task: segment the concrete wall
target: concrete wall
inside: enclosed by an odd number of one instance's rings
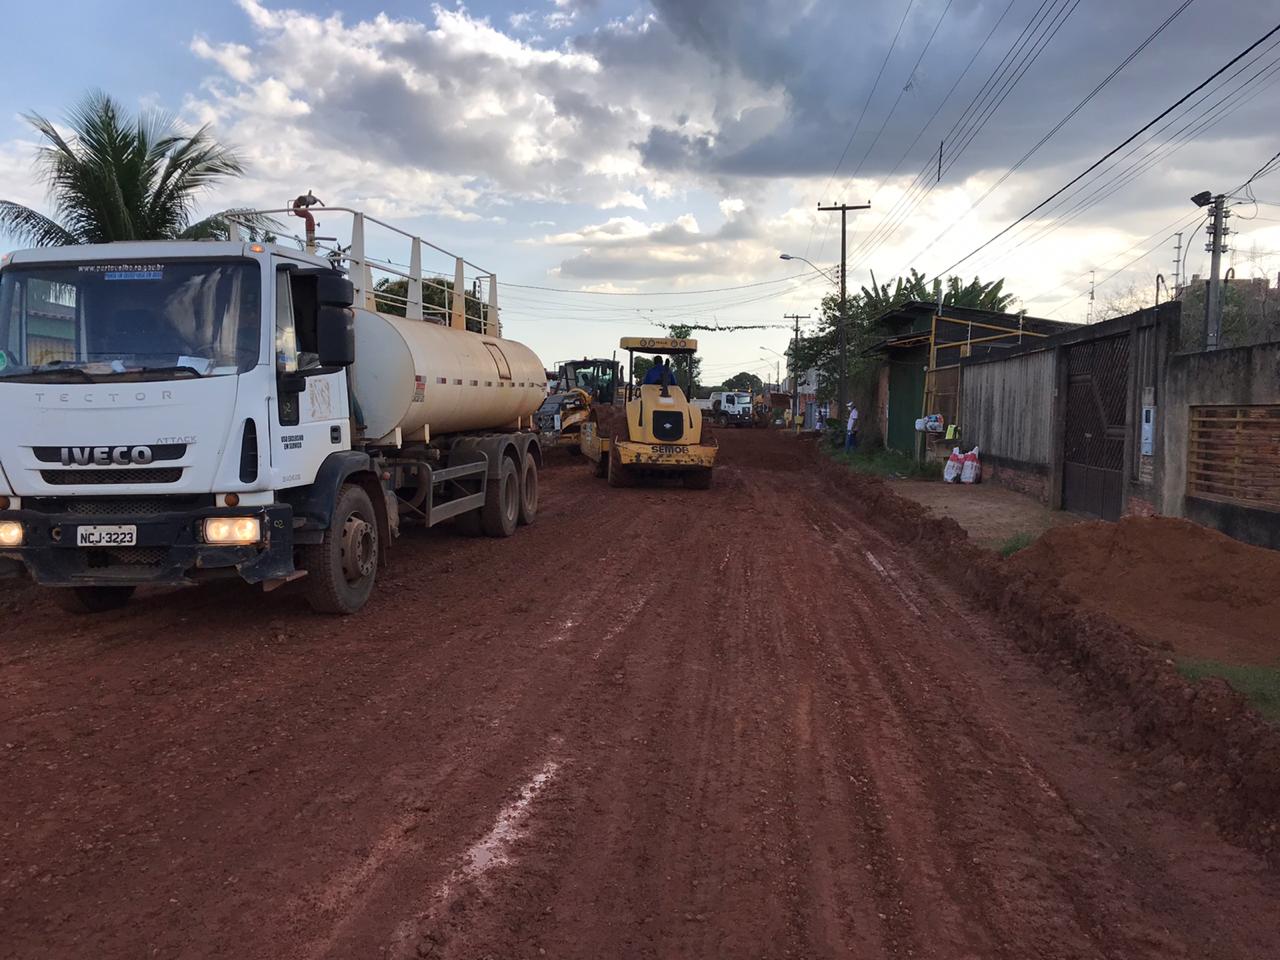
[[[1161,445],[1157,452],[1160,462],[1157,478],[1160,513],[1184,517],[1216,528],[1247,542],[1280,549],[1280,512],[1186,496],[1189,410],[1190,406],[1219,405],[1280,404],[1280,342],[1255,346],[1172,356],[1168,363],[1159,413]]]

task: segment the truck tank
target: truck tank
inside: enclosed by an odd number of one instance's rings
[[[410,320],[356,308],[355,319],[356,361],[351,369],[352,389],[369,438],[384,438],[399,428],[406,441],[420,435],[426,427],[431,437],[458,432],[509,427],[536,412],[546,395],[546,373],[541,360],[527,347],[517,342],[457,329],[424,320]]]

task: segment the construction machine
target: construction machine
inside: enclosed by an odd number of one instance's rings
[[[607,477],[610,486],[627,486],[643,478],[677,477],[688,487],[705,490],[710,487],[717,448],[715,439],[703,440],[703,412],[688,399],[692,384],[677,384],[670,366],[660,367],[658,374],[645,377],[648,382],[635,384],[635,353],[662,356],[691,356],[697,349],[697,340],[686,338],[623,337],[619,347],[628,352],[626,400],[624,409],[593,406],[580,429],[581,450],[594,465],[597,476]]]
[[[576,455],[579,451],[581,426],[587,420],[592,404],[611,405],[615,402],[619,377],[619,364],[616,360],[600,358],[585,359],[561,362],[552,381],[552,390],[535,414],[535,422],[544,446],[564,447]]]

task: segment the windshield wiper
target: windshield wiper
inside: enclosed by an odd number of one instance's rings
[[[12,382],[69,382],[64,379],[69,375],[75,375],[80,382],[91,383],[96,382],[94,377],[81,368],[70,366],[60,366],[7,374],[0,374],[0,379]]]
[[[165,367],[151,367],[125,371],[118,373],[109,373],[101,376],[115,380],[135,380],[150,379],[157,376],[167,376],[171,377],[188,376],[194,378],[202,378],[203,374],[194,367],[187,365],[177,365]]]

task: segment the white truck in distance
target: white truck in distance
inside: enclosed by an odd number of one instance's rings
[[[256,242],[153,242],[45,248],[16,252],[0,261],[0,474],[0,576],[27,576],[56,590],[66,608],[89,613],[121,606],[143,584],[189,584],[209,577],[234,576],[269,589],[299,578],[313,608],[349,614],[363,607],[402,523],[434,524],[453,518],[465,533],[505,537],[536,518],[541,451],[530,420],[547,390],[543,364],[528,348],[500,337],[494,275],[357,211],[330,208],[326,214],[351,215],[351,245],[318,254],[309,194],[287,211],[306,220],[306,250]],[[365,229],[390,232],[408,269],[365,255]],[[423,285],[443,286],[421,268],[423,254],[449,256],[455,280],[424,304]],[[394,282],[374,288],[375,271]]]

